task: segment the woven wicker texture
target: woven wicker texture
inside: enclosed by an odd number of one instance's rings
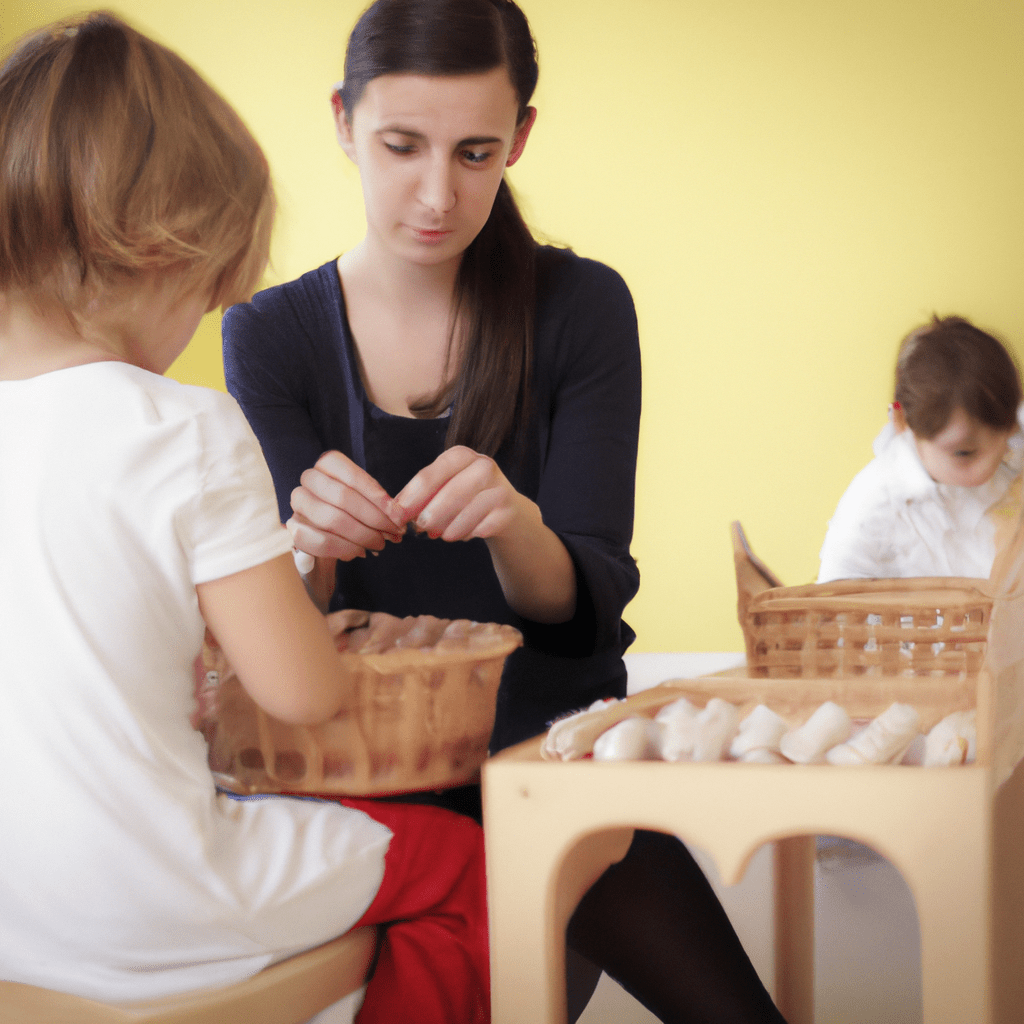
[[[510,626],[420,616],[400,619],[381,613],[346,611],[327,617],[340,645],[339,663],[354,676],[357,696],[354,705],[326,723],[313,727],[292,726],[270,717],[251,700],[216,645],[207,641],[197,669],[198,724],[208,740],[210,768],[220,786],[237,793],[304,792],[361,796],[450,787],[473,780],[486,756],[494,719],[497,690],[506,656],[521,644],[521,634]]]
[[[992,601],[987,581],[961,578],[931,578],[840,581],[794,587],[771,586],[737,523],[732,525],[738,594],[738,614],[745,641],[748,675],[754,678],[846,678],[858,676],[973,676],[980,670],[985,658]]]

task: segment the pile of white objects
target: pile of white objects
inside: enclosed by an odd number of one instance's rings
[[[975,761],[976,721],[975,711],[954,712],[937,723],[926,735],[921,732],[919,712],[909,704],[894,703],[870,722],[855,722],[842,706],[830,701],[821,704],[804,723],[796,727],[762,703],[741,720],[736,706],[713,696],[701,710],[684,696],[661,708],[653,718],[637,715],[624,718],[589,741],[595,725],[619,701],[601,701],[584,711],[553,723],[545,740],[543,753],[548,758],[570,760],[591,754],[595,760],[661,760],[673,762],[712,762],[726,760],[762,764],[828,764],[840,766],[879,764],[900,764],[933,767],[960,765]]]

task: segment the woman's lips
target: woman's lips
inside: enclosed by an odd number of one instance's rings
[[[417,240],[427,244],[436,244],[445,240],[453,233],[451,229],[429,229],[414,227],[410,229]]]

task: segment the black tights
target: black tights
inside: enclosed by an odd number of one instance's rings
[[[624,859],[606,870],[581,900],[567,927],[567,955],[570,1021],[574,1021],[585,1007],[603,970],[665,1024],[786,1024],[757,975],[711,885],[683,843],[669,834],[638,830]],[[480,787],[468,786],[439,793],[406,794],[392,799],[437,804],[481,820]]]
[[[614,979],[665,1024],[785,1024],[749,960],[719,900],[691,854],[677,838],[661,833],[638,830],[625,858],[608,869],[586,893],[568,924],[567,946]]]

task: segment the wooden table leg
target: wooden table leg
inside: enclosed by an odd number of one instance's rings
[[[774,851],[774,888],[775,894],[774,917],[775,939],[775,1003],[789,1024],[814,1024],[814,871],[816,844],[814,836],[798,836],[776,841]]]

